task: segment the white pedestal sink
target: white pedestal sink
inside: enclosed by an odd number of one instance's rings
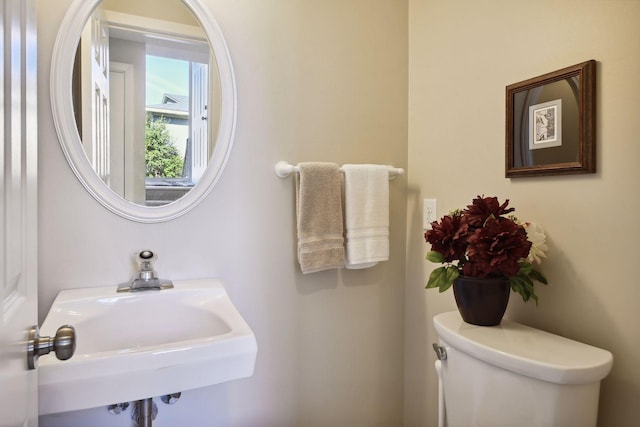
[[[131,293],[116,293],[116,286],[63,290],[57,296],[41,328],[41,335],[54,335],[57,327],[68,323],[75,327],[77,339],[76,353],[70,360],[60,361],[54,358],[42,358],[39,362],[39,409],[41,415],[82,409],[143,399],[211,385],[253,375],[257,351],[257,344],[254,334],[234,306],[221,283],[216,278],[173,282],[175,288]]]

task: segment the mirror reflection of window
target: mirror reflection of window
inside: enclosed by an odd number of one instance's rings
[[[146,174],[146,178],[172,178],[185,177],[186,168],[181,164],[174,166],[176,156],[180,160],[184,160],[187,152],[187,143],[189,139],[189,62],[170,58],[146,55],[146,96],[145,101],[146,105],[145,140]]]
[[[88,158],[94,169],[110,188],[125,199],[141,205],[156,206],[171,203],[184,195],[195,185],[206,168],[212,152],[210,144],[211,127],[209,116],[210,47],[204,33],[185,5],[179,0],[166,0],[179,9],[180,13],[166,12],[172,8],[163,7],[163,16],[138,16],[139,10],[133,10],[139,2],[124,2],[117,0],[105,0],[87,24],[78,47],[74,72],[74,104],[78,129]],[[98,68],[89,62],[95,56],[97,41],[102,40],[101,58],[106,58],[107,67],[101,71],[106,74],[105,95],[99,98],[95,82]],[[169,21],[174,15],[177,22]]]
[[[181,59],[166,57],[146,55],[146,82],[145,159],[147,204],[151,204],[151,200],[171,200],[171,194],[180,195],[197,183],[208,162],[209,154],[208,150],[207,93],[208,65]]]

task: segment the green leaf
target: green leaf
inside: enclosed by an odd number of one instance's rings
[[[443,282],[445,283],[441,283],[439,288],[439,292],[442,293],[446,291],[452,286],[453,282]]]
[[[448,266],[446,269],[446,280],[451,283],[453,283],[453,281],[459,277],[460,273],[458,269],[454,266]]]
[[[454,281],[459,275],[458,269],[454,266],[450,266],[444,267],[440,267],[432,271],[429,278],[426,288],[439,288],[439,292],[444,292],[450,288]]]
[[[439,291],[440,293],[444,292],[449,289],[452,285],[454,281],[459,275],[459,271],[456,267],[452,266],[448,266],[445,270],[445,274],[444,283],[440,283]]]
[[[514,276],[509,278],[510,284],[513,291],[521,295],[524,302],[527,302],[531,296],[530,289],[532,289],[526,279],[521,276],[523,275]]]
[[[446,267],[442,266],[433,270],[430,275],[427,283],[426,288],[433,288],[440,287],[440,285],[444,280],[445,275],[446,277]]]
[[[429,251],[426,256],[426,259],[431,262],[437,263],[441,263],[444,262],[444,255],[439,252],[435,251]]]
[[[521,295],[523,299],[526,303],[526,294],[523,286],[519,283],[517,278],[516,277],[512,277],[511,279],[510,277],[510,285],[512,290],[517,293]]]
[[[532,279],[537,281],[545,285],[549,284],[548,283],[547,280],[541,273],[534,269],[532,269],[532,270],[529,274]]]
[[[534,290],[534,286],[533,282],[530,277],[523,274],[519,274],[518,276],[511,277],[509,278],[511,289],[521,295],[524,302],[528,302],[532,298],[538,306],[538,298]]]
[[[530,273],[533,269],[533,265],[530,263],[526,261],[521,261],[517,264],[519,264],[519,274],[530,274]]]

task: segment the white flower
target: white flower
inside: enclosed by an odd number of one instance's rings
[[[541,226],[531,222],[526,222],[522,224],[525,229],[527,234],[527,238],[532,244],[527,260],[531,263],[541,263],[542,258],[546,258],[546,252],[548,249],[546,242],[546,237],[544,231]]]

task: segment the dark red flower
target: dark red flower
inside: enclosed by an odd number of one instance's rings
[[[477,198],[473,200],[472,205],[468,205],[467,208],[463,212],[463,216],[470,226],[475,227],[482,227],[487,220],[492,216],[496,218],[514,211],[514,208],[506,208],[509,202],[508,198],[501,206],[499,203],[497,197],[485,197],[477,196]]]
[[[451,262],[461,259],[465,254],[467,244],[468,230],[468,225],[462,221],[460,215],[446,215],[438,222],[432,222],[432,229],[425,233],[425,240],[432,245],[432,250],[441,253],[444,257],[445,262]]]
[[[525,229],[507,218],[501,217],[487,220],[483,227],[475,229],[468,238],[467,256],[468,260],[461,269],[463,274],[471,277],[514,276],[518,274],[519,268],[519,260],[527,258],[532,243],[528,241]],[[506,203],[499,208],[504,209]]]

